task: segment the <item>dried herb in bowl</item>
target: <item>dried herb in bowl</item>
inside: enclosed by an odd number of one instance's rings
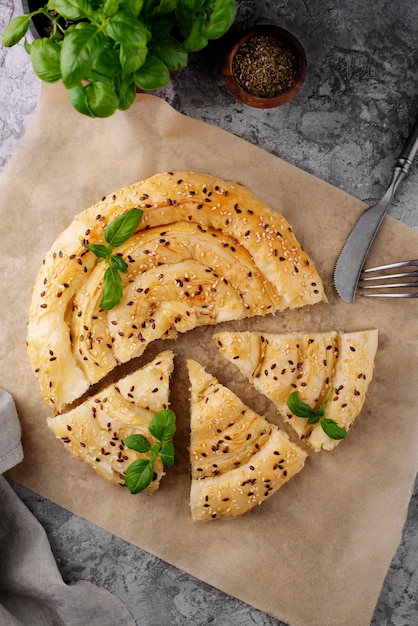
[[[299,92],[305,81],[307,70],[306,56],[303,47],[294,35],[282,28],[274,25],[255,26],[241,34],[232,46],[224,60],[222,71],[226,84],[234,97],[245,104],[258,108],[271,108],[288,102]]]
[[[262,98],[271,98],[283,93],[290,89],[294,83],[296,75],[296,59],[292,50],[287,47],[273,36],[263,35],[257,35],[242,44],[235,55],[232,64],[232,72],[235,79],[243,90],[254,96]]]

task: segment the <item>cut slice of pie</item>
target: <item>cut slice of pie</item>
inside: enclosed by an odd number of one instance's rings
[[[207,521],[227,516],[240,516],[271,496],[304,466],[306,453],[290,441],[287,435],[248,407],[230,390],[222,385],[197,362],[190,359],[187,363],[191,387],[191,422],[190,457],[192,478],[190,501],[192,520],[197,521]]]
[[[323,285],[314,264],[298,242],[289,223],[281,213],[269,207],[240,184],[221,180],[209,175],[186,172],[172,172],[157,175],[108,195],[95,205],[77,215],[67,229],[57,239],[46,256],[35,283],[29,317],[27,342],[28,352],[45,400],[58,412],[83,394],[116,366],[142,354],[151,341],[176,335],[199,326],[266,314],[326,301]],[[133,236],[114,250],[128,267],[123,276],[123,297],[119,304],[107,312],[100,307],[106,262],[85,248],[87,244],[104,245],[104,231],[112,221],[133,207],[143,210],[142,220]]]
[[[257,332],[224,332],[214,335],[221,353],[238,368],[257,390],[273,401],[279,411],[300,437],[316,451],[322,449],[331,450],[342,440],[330,438],[324,431],[320,421],[315,424],[309,424],[308,419],[296,416],[288,408],[287,401],[291,393],[297,391],[301,401],[316,410],[325,403],[325,419],[335,421],[338,426],[348,431],[362,409],[368,387],[372,379],[379,332],[373,329],[358,332],[340,333],[334,331],[321,333],[308,333],[272,334]]]
[[[48,427],[73,455],[86,462],[102,477],[115,484],[124,485],[124,475],[131,462],[141,458],[148,458],[149,453],[139,453],[126,447],[123,442],[129,435],[138,434],[144,435],[152,445],[155,441],[149,432],[148,426],[155,413],[169,406],[169,382],[173,367],[173,353],[167,350],[160,353],[153,361],[115,383],[108,386],[68,412],[47,419]],[[161,478],[164,474],[162,461],[158,457],[154,463],[154,479],[145,491],[154,491],[158,489]]]

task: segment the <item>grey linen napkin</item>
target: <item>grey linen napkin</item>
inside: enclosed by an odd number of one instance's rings
[[[63,581],[58,569],[44,529],[14,492],[4,477],[0,477],[0,626],[114,626],[119,623],[128,626],[136,626],[133,618],[121,601],[107,590],[98,587],[87,581],[81,581],[68,585]],[[12,396],[0,388],[0,475],[23,460],[20,424]]]

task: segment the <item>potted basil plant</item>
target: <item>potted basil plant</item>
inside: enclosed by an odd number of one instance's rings
[[[208,45],[209,40],[217,39],[226,33],[234,21],[236,13],[236,0],[49,0],[47,3],[26,14],[13,18],[3,33],[2,44],[7,47],[15,45],[27,34],[32,18],[42,15],[49,19],[50,25],[48,32],[30,43],[25,39],[25,49],[30,55],[34,71],[41,80],[52,83],[61,80],[67,89],[71,103],[78,112],[93,117],[106,117],[112,115],[117,109],[126,110],[133,104],[137,90],[150,91],[166,86],[170,80],[170,72],[187,67],[189,53],[201,50]]]

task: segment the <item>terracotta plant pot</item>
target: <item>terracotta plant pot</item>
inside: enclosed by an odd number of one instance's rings
[[[307,62],[304,50],[299,41],[289,32],[279,27],[271,25],[253,27],[238,38],[225,58],[222,72],[227,86],[235,98],[247,105],[258,108],[272,108],[288,102],[300,91],[306,78],[307,70]]]

